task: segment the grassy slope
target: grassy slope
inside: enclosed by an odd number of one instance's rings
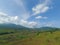
[[[56,31],[51,33],[52,32],[44,32],[40,33],[42,32],[37,32],[25,30],[19,31],[18,29],[17,31],[13,29],[3,29],[5,30],[0,30],[0,33],[5,32],[10,32],[7,34],[0,35],[0,45],[60,45],[60,31]],[[14,33],[11,33],[12,32]]]

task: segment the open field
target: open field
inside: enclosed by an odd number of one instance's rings
[[[51,32],[47,31],[41,32],[33,30],[21,30],[7,29],[0,29],[0,45],[60,45],[60,31],[58,31],[60,30]]]

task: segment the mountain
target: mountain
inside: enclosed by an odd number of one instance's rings
[[[22,28],[26,28],[26,27],[19,25],[13,24],[9,23],[11,24],[0,24],[0,28],[12,28],[17,29]]]
[[[55,31],[60,30],[59,28],[51,27],[39,27],[41,28],[36,28],[32,30],[43,31]]]
[[[40,31],[49,31],[60,30],[59,28],[51,27],[46,27],[34,28],[28,28],[21,25],[19,25],[8,23],[10,24],[0,24],[0,29],[8,28],[13,29],[24,30],[29,30]]]
[[[34,28],[37,29],[44,30],[51,29],[55,29],[52,27],[41,27],[39,28]]]

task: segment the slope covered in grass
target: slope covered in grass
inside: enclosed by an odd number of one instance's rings
[[[60,29],[56,29],[53,31],[54,30],[48,31],[42,31],[42,32],[36,29],[37,30],[29,29],[31,30],[25,29],[19,29],[21,30],[17,29],[0,29],[0,45],[60,45]]]

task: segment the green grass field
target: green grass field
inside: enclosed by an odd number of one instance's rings
[[[55,31],[51,32],[47,31],[48,32],[44,31],[46,32],[42,32],[31,30],[32,31],[28,30],[21,30],[7,29],[0,29],[0,45],[60,45],[60,31]]]

